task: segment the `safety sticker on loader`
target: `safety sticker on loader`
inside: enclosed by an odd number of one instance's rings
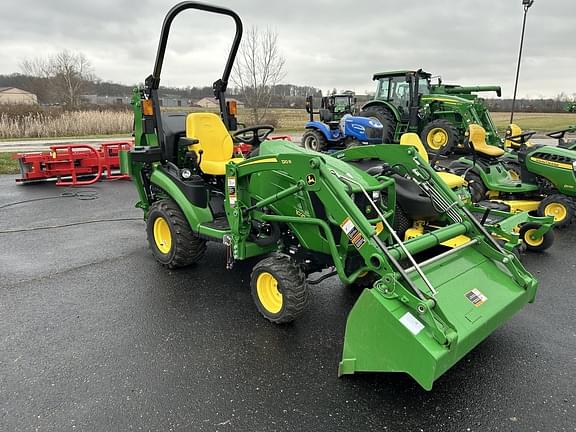
[[[342,222],[341,227],[348,237],[353,245],[358,249],[359,249],[364,245],[366,241],[365,239],[350,219],[348,217]]]
[[[229,202],[231,207],[235,207],[236,201],[237,200],[236,195],[236,177],[228,177],[227,181],[228,191]]]
[[[399,320],[413,335],[417,336],[424,327],[424,325],[416,318],[409,312],[406,312]]]
[[[465,295],[468,300],[477,307],[481,306],[487,299],[488,298],[477,289],[472,289],[472,290],[466,293]]]

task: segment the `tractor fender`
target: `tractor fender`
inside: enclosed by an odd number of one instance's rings
[[[363,111],[371,107],[381,107],[391,112],[394,116],[396,120],[396,121],[400,122],[400,114],[398,110],[391,103],[384,101],[377,100],[373,100],[365,104],[361,107],[361,111]]]
[[[476,175],[481,175],[480,171],[481,171],[478,167],[474,165],[473,161],[466,159],[461,158],[454,161],[450,163],[449,168],[450,171],[458,175],[462,175],[465,171],[469,171],[478,174]]]
[[[335,139],[328,125],[319,121],[310,121],[306,123],[305,128],[308,129],[312,129],[317,130],[323,134],[326,139],[327,140],[331,141]]]
[[[184,214],[191,228],[194,232],[198,232],[200,223],[210,222],[214,219],[208,205],[204,208],[194,205],[187,197],[181,189],[169,175],[157,168],[155,168],[150,178],[150,182],[163,190],[180,208]]]

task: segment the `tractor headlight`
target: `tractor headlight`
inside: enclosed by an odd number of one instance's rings
[[[192,173],[190,169],[186,168],[185,168],[180,171],[180,173],[181,177],[185,180],[189,179],[192,177]]]
[[[573,171],[575,171],[576,173],[576,160],[574,161],[572,161]]]

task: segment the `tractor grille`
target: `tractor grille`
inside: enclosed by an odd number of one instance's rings
[[[383,129],[381,128],[376,128],[366,127],[365,129],[366,137],[370,140],[380,140],[381,142],[383,135]]]

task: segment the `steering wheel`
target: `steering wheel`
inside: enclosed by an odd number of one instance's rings
[[[514,136],[507,136],[506,139],[511,141],[514,143],[521,145],[525,144],[536,132],[534,131],[526,131],[522,133]]]
[[[266,140],[270,133],[274,131],[274,126],[270,125],[258,125],[246,128],[235,131],[232,135],[233,139],[240,142],[245,144],[249,144],[255,147],[259,146],[262,142]]]

